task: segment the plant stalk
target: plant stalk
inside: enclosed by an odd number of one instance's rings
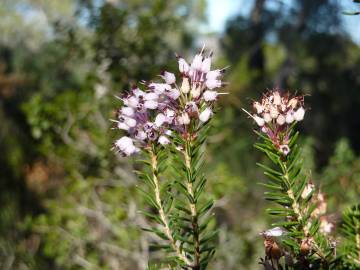
[[[310,232],[309,231],[306,226],[307,225],[302,223],[305,222],[301,209],[301,207],[299,204],[296,200],[293,189],[291,187],[287,166],[286,162],[283,162],[283,166],[285,170],[284,172],[283,170],[283,178],[285,182],[287,188],[286,192],[289,197],[292,201],[292,206],[291,206],[294,211],[296,219],[301,225],[301,229],[304,233],[305,237],[309,237]],[[322,251],[319,245],[315,242],[314,242],[316,250],[316,252],[323,261],[327,264],[324,251]]]
[[[186,141],[186,142],[184,154],[185,164],[188,171],[186,187],[189,194],[193,201],[189,201],[189,205],[191,213],[191,221],[193,234],[194,246],[194,264],[192,267],[193,270],[197,270],[200,269],[200,259],[201,255],[200,250],[199,229],[198,222],[198,218],[196,204],[194,200],[194,195],[192,178],[193,172],[191,165],[191,153],[189,153],[189,148],[191,152],[191,148],[192,146],[191,144],[191,140]]]
[[[151,158],[151,164],[153,181],[155,186],[154,191],[155,195],[155,199],[158,206],[158,210],[160,218],[163,223],[163,226],[164,232],[170,242],[172,247],[176,254],[179,259],[189,266],[193,263],[190,261],[179,247],[176,241],[172,235],[172,233],[169,224],[168,219],[165,213],[163,204],[161,199],[160,190],[160,185],[158,177],[158,167],[157,156],[153,149],[150,149],[149,151]]]

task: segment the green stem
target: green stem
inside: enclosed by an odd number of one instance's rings
[[[301,205],[297,202],[293,189],[292,189],[289,177],[289,172],[287,167],[287,163],[285,160],[282,167],[284,168],[283,173],[283,178],[287,189],[286,192],[289,197],[292,201],[292,205],[291,206],[294,212],[296,220],[297,221],[299,222],[301,229],[306,237],[307,237],[311,236],[307,226],[307,224],[305,224],[306,220],[305,221],[301,208],[302,210]],[[315,245],[316,252],[322,260],[326,263],[325,252],[323,251],[318,243],[314,242],[314,247]],[[314,241],[316,240],[313,237]]]
[[[154,191],[155,195],[155,199],[158,206],[158,211],[160,218],[163,223],[163,226],[164,232],[168,239],[170,243],[178,258],[187,265],[189,266],[192,264],[189,260],[177,244],[177,243],[172,234],[172,232],[169,225],[168,219],[165,213],[163,204],[161,198],[160,189],[160,185],[158,177],[158,165],[157,156],[154,150],[150,149],[149,151],[151,159],[151,165],[153,182],[155,186]]]
[[[187,140],[185,144],[185,149],[184,153],[185,165],[188,171],[187,176],[187,182],[186,184],[187,190],[189,194],[192,199],[192,201],[189,200],[189,204],[191,215],[191,219],[192,229],[194,244],[194,264],[192,267],[192,269],[196,270],[200,269],[200,256],[201,258],[200,247],[199,232],[198,217],[196,203],[195,201],[193,187],[193,180],[192,178],[193,172],[191,164],[191,158],[192,144],[190,140]]]

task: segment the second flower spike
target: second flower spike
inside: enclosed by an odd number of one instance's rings
[[[305,114],[304,103],[304,96],[291,96],[289,93],[283,94],[278,90],[273,90],[263,95],[262,99],[259,101],[254,101],[252,105],[254,113],[250,113],[243,109],[249,116],[253,118],[256,124],[260,127],[260,131],[266,135],[273,143],[276,148],[284,155],[288,155],[291,150],[289,146],[289,133],[293,124],[303,120]]]

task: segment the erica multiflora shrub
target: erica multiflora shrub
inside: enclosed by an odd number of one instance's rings
[[[120,97],[122,104],[114,121],[117,129],[125,131],[126,135],[115,141],[113,149],[125,156],[129,156],[142,152],[144,168],[139,174],[143,184],[139,185],[144,197],[150,208],[143,213],[152,221],[152,226],[144,229],[157,235],[160,241],[153,247],[165,251],[164,260],[173,267],[184,269],[205,269],[216,250],[213,243],[217,231],[207,229],[211,218],[209,212],[214,202],[203,195],[205,191],[206,179],[202,172],[204,151],[209,123],[214,113],[219,94],[216,90],[224,85],[221,79],[224,69],[211,70],[212,53],[206,55],[203,48],[200,53],[196,54],[190,65],[183,57],[178,57],[179,72],[176,74],[165,71],[160,76],[162,81],[148,82],[142,82]]]
[[[266,211],[275,218],[272,228],[260,234],[264,237],[265,251],[265,258],[261,262],[266,269],[327,269],[336,263],[335,256],[335,241],[328,234],[332,229],[333,225],[326,220],[326,203],[323,194],[316,190],[315,186],[311,181],[308,173],[303,171],[303,164],[301,156],[301,149],[297,143],[298,133],[295,129],[297,123],[303,120],[305,113],[304,96],[292,96],[288,93],[284,94],[278,90],[265,93],[261,100],[253,103],[253,113],[247,112],[259,128],[255,131],[260,140],[254,146],[266,155],[272,165],[258,164],[263,170],[268,179],[268,183],[261,183],[266,189],[264,198],[274,203]]]

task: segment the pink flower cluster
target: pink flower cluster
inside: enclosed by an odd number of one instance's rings
[[[247,113],[251,116],[259,127],[261,127],[261,131],[267,135],[272,141],[275,146],[286,156],[291,150],[288,145],[289,141],[289,135],[290,127],[294,121],[295,122],[302,121],[305,115],[304,102],[304,96],[299,96],[291,97],[288,93],[282,95],[278,89],[264,94],[260,102],[257,101],[253,102],[253,106],[254,114]]]
[[[151,143],[157,143],[165,145],[170,143],[170,138],[173,132],[178,132],[184,136],[186,135],[191,124],[199,126],[208,121],[213,116],[213,110],[219,94],[216,89],[221,87],[223,83],[221,79],[224,69],[211,70],[211,54],[204,56],[204,50],[195,56],[191,64],[188,64],[184,58],[178,57],[181,84],[178,87],[175,74],[166,71],[161,74],[162,82],[142,82],[143,90],[138,87],[133,87],[130,92],[120,97],[124,105],[117,111],[117,119],[113,120],[116,124],[116,128],[127,131],[127,135],[115,141],[113,148],[125,156],[129,156],[140,151],[140,148],[146,147]]]

